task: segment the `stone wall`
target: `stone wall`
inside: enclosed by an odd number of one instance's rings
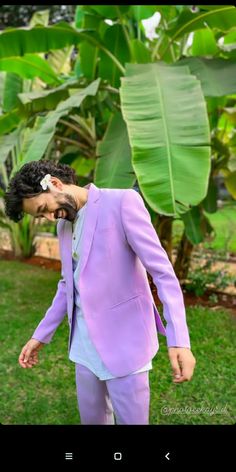
[[[38,233],[35,237],[33,242],[36,244],[36,250],[35,255],[38,256],[49,258],[53,259],[60,260],[59,245],[58,238],[49,233]],[[11,251],[12,249],[11,242],[8,230],[1,229],[0,234],[0,249]]]

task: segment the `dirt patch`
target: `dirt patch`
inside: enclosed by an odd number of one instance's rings
[[[183,285],[182,287],[183,294],[185,306],[189,306],[200,305],[210,307],[213,309],[216,309],[220,307],[223,307],[231,310],[232,314],[236,315],[236,298],[235,294],[231,294],[209,289],[204,294],[200,296],[196,296],[194,293],[188,292],[185,289]],[[148,278],[150,286],[155,303],[157,306],[161,304],[161,302],[157,294],[157,290],[155,285],[150,275],[148,273]],[[215,302],[209,297],[213,295],[217,295],[217,301]]]
[[[39,266],[46,269],[51,269],[55,271],[60,271],[61,269],[61,261],[43,257],[39,256],[33,256],[29,258],[15,257],[12,251],[4,251],[0,250],[0,258],[6,260],[16,260],[23,263],[28,264]]]
[[[236,316],[236,299],[235,295],[230,294],[211,290],[206,291],[201,297],[191,293],[183,290],[183,292],[185,304],[187,306],[201,305],[210,307],[215,309],[220,307],[221,306],[230,309]],[[217,295],[217,302],[213,302],[209,297],[214,294],[214,295]]]
[[[30,258],[22,260],[22,262],[33,265],[37,265],[43,268],[55,270],[53,271],[60,271],[61,269],[61,261],[51,259],[42,257],[40,256],[33,256]]]

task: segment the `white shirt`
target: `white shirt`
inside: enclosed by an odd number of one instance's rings
[[[74,224],[74,229],[72,237],[72,257],[73,269],[74,291],[74,298],[76,307],[75,312],[74,328],[69,355],[69,359],[74,362],[82,364],[88,368],[101,380],[106,380],[115,378],[107,369],[100,357],[90,337],[80,303],[80,297],[78,283],[80,272],[81,246],[85,214],[86,214],[87,203],[78,211]],[[150,362],[140,369],[130,374],[133,374],[152,369],[152,362]]]

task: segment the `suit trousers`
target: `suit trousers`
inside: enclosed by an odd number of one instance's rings
[[[80,415],[81,423],[85,425],[94,424],[107,425],[116,424],[120,425],[149,424],[150,387],[149,386],[149,371],[118,377],[108,380],[101,380],[88,368],[78,363],[75,363],[76,384],[78,407]]]

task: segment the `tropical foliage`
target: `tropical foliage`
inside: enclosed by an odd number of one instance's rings
[[[172,240],[171,236],[172,222],[177,218],[183,221],[184,229],[175,264],[176,271],[181,279],[187,274],[189,258],[194,245],[213,235],[212,228],[205,212],[217,212],[217,191],[215,179],[219,173],[224,176],[226,186],[231,198],[236,198],[236,137],[235,133],[236,73],[236,10],[234,6],[212,5],[192,7],[167,5],[155,6],[77,5],[74,22],[61,21],[53,25],[48,25],[48,10],[34,14],[27,28],[6,28],[0,35],[0,148],[0,172],[3,192],[15,171],[28,161],[48,158],[67,163],[74,167],[82,183],[92,180],[100,187],[120,188],[135,187],[142,193],[153,222],[171,259]],[[3,224],[12,225],[2,216]]]

